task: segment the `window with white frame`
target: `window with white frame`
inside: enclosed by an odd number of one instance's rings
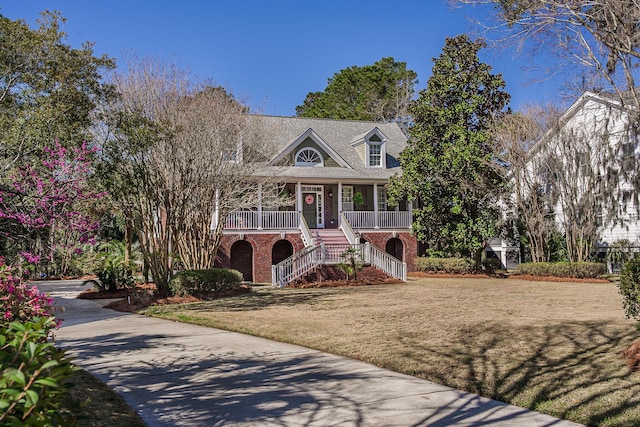
[[[306,166],[308,167],[323,166],[323,160],[322,156],[319,151],[313,148],[309,147],[305,147],[298,151],[295,157],[295,166]]]
[[[377,186],[377,195],[378,211],[387,211],[387,195],[386,188],[384,187],[379,186],[378,188]]]
[[[342,186],[342,196],[341,194],[342,202],[342,210],[345,211],[353,211],[354,209],[353,194],[353,187],[351,186]]]
[[[381,144],[371,144],[371,142],[368,146],[369,153],[368,164],[369,167],[382,167],[382,148]]]

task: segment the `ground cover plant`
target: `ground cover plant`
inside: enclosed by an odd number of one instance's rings
[[[250,294],[200,303],[149,307],[146,314],[227,329],[297,344],[369,362],[383,367],[588,425],[615,426],[640,425],[640,375],[629,370],[621,352],[640,336],[634,321],[625,319],[620,296],[615,283],[562,283],[484,278],[410,278],[409,283],[345,288],[295,289],[272,289],[268,287],[254,287]]]

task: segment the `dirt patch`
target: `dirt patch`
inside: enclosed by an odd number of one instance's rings
[[[511,279],[525,280],[532,281],[561,282],[586,283],[610,283],[610,280],[598,278],[573,278],[567,277],[545,276],[521,275],[513,275],[508,277]]]

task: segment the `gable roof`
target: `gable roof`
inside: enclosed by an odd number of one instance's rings
[[[308,138],[310,138],[317,144],[332,158],[342,167],[351,168],[351,166],[337,153],[311,128],[310,128],[293,140],[290,145],[270,160],[267,165],[271,166],[276,165],[279,161],[285,157],[295,149]]]
[[[541,138],[532,145],[527,154],[529,158],[535,155],[550,141],[581,111],[585,108],[587,104],[592,103],[598,104],[603,107],[610,107],[618,110],[624,113],[624,108],[617,95],[608,92],[598,93],[586,91],[576,99],[558,119],[556,125],[547,130]]]
[[[341,179],[364,180],[382,182],[401,171],[398,156],[407,145],[407,138],[396,123],[389,123],[290,117],[266,116],[251,116],[267,129],[265,136],[274,139],[275,151],[264,168],[264,173],[284,178],[315,179]],[[274,166],[277,162],[293,151],[298,144],[305,140],[306,136],[310,136],[327,151],[327,153],[343,167],[316,168],[289,166]],[[387,169],[367,168],[365,164],[352,144],[371,134],[375,130],[385,139]]]

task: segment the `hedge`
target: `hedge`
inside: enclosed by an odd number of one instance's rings
[[[206,298],[237,290],[240,286],[242,279],[242,274],[236,270],[215,268],[217,269],[197,270],[185,270],[178,273],[171,279],[169,286],[173,294],[177,296],[192,296],[200,298]]]
[[[473,260],[469,258],[454,258],[419,257],[415,259],[416,270],[424,272],[440,272],[458,274],[471,273],[475,271],[475,264]]]
[[[604,263],[590,262],[557,262],[553,263],[549,262],[532,262],[519,264],[516,268],[515,274],[524,274],[536,276],[548,276],[578,278],[596,278],[606,273],[606,266]]]
[[[627,318],[632,318],[639,322],[640,322],[640,258],[634,258],[625,263],[622,271],[618,285],[619,291],[623,298],[623,307]]]

